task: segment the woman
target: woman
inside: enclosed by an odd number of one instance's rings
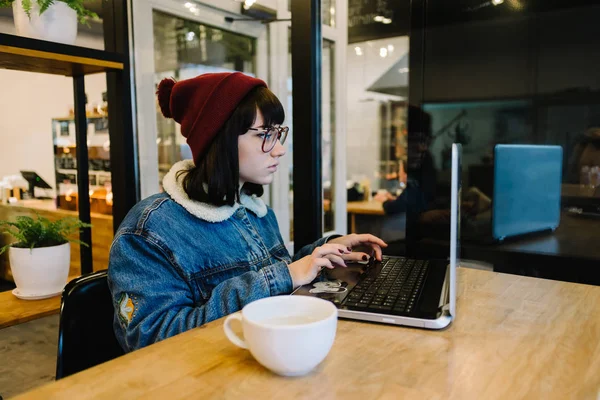
[[[285,153],[284,143],[288,129],[279,125],[285,120],[282,106],[263,81],[238,73],[217,73],[203,75],[176,83],[169,79],[162,80],[158,88],[158,99],[163,115],[181,124],[181,131],[192,151],[193,161],[187,160],[176,163],[162,181],[165,192],[148,197],[132,208],[118,229],[111,247],[108,278],[115,308],[114,328],[118,340],[125,351],[131,351],[199,326],[239,310],[247,303],[265,297],[290,293],[294,288],[313,281],[322,268],[344,267],[347,261],[367,260],[367,253],[351,251],[353,246],[366,245],[372,248],[377,259],[381,260],[381,248],[386,243],[371,235],[355,235],[327,237],[305,247],[291,259],[280,235],[275,215],[260,198],[263,193],[262,185],[271,184],[280,159]]]

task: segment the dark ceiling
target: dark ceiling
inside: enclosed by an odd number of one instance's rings
[[[352,43],[397,36],[409,35],[411,24],[423,26],[419,21],[424,22],[427,28],[446,25],[457,25],[489,20],[500,20],[526,17],[537,14],[575,8],[596,6],[600,5],[599,0],[426,0],[421,16],[413,14],[418,11],[414,6],[411,10],[411,0],[380,0],[376,1],[358,0],[349,0],[349,19],[348,42]],[[391,23],[385,25],[373,20],[376,15],[385,16],[391,18]]]

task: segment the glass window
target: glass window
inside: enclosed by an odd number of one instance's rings
[[[335,27],[335,14],[336,10],[335,1],[337,0],[322,0],[321,5],[322,23],[331,27]],[[291,12],[291,0],[288,0],[287,5],[287,10]]]
[[[335,42],[327,40],[323,40],[322,83],[322,173],[323,195],[323,232],[335,230],[334,222],[334,195],[335,191],[334,182],[335,171],[334,167],[335,161],[334,155],[335,147],[335,77],[334,60]],[[286,155],[290,159],[289,178],[289,195],[290,203],[289,207],[290,217],[290,240],[293,240],[293,132],[293,113],[291,51],[291,31],[288,29],[288,95],[286,105],[286,122],[290,127],[290,134],[288,138],[288,151]]]
[[[256,39],[166,14],[154,10],[153,15],[155,47],[155,82],[157,86],[161,79],[171,77],[180,80],[191,78],[204,73],[238,71],[254,76],[256,72]],[[191,158],[191,151],[179,131],[179,125],[172,120],[164,118],[157,107],[157,117],[158,134],[157,141],[159,157],[159,179],[161,183],[164,176],[175,162],[184,159]]]
[[[403,198],[401,198],[407,179],[405,171],[407,159],[407,116],[409,36],[395,36],[387,38],[354,42],[348,45],[347,54],[347,132],[346,141],[348,214],[349,218],[348,232],[371,232],[389,242],[404,240],[405,235],[405,223],[406,209],[402,207]],[[382,203],[389,201],[397,205],[390,214],[384,215]],[[376,36],[377,30],[372,27],[371,34]]]
[[[323,40],[322,63],[322,171],[323,195],[323,206],[324,212],[323,227],[324,233],[335,230],[334,222],[335,202],[334,204],[335,182],[335,115],[335,71],[334,66],[335,44],[333,41]]]
[[[422,110],[421,120],[428,120],[431,134],[424,152],[417,151],[410,154],[429,157],[434,197],[420,210],[414,231],[430,239],[445,239],[449,230],[440,228],[448,205],[450,170],[450,144],[457,141],[463,145],[463,206],[462,233],[463,255],[493,263],[495,271],[515,271],[510,259],[493,255],[506,250],[501,243],[493,251],[478,251],[482,241],[496,239],[491,236],[500,223],[512,224],[524,234],[539,221],[529,221],[518,206],[513,207],[514,214],[505,214],[499,219],[493,200],[496,170],[495,147],[499,144],[559,145],[562,149],[562,160],[557,160],[562,181],[559,194],[551,199],[560,211],[560,219],[555,233],[530,235],[529,247],[525,246],[525,238],[514,229],[510,250],[512,254],[541,253],[576,259],[581,268],[600,256],[585,242],[572,239],[579,232],[592,232],[600,204],[600,144],[600,73],[597,67],[600,57],[596,50],[600,27],[596,22],[600,16],[600,6],[592,3],[494,1],[462,8],[443,0],[426,1],[423,30],[410,32],[422,39],[419,58],[415,60],[414,101]],[[547,190],[523,190],[514,199],[535,205]],[[550,269],[539,270],[534,266],[519,266],[521,272],[547,277]],[[555,277],[571,279],[582,271],[567,276],[568,271],[560,266]],[[540,167],[534,172],[542,174],[553,169]],[[424,164],[415,174],[427,175]],[[419,139],[412,144],[420,147]],[[552,176],[539,175],[551,180]]]
[[[331,27],[335,27],[335,10],[336,12],[335,4],[335,0],[322,0],[321,5],[322,23]]]
[[[293,108],[292,85],[292,64],[291,41],[291,28],[287,29],[288,37],[288,50],[287,93],[286,103],[284,105],[286,112],[286,123],[290,128],[290,132],[287,141],[287,152],[286,156],[289,161],[289,168],[288,172],[289,176],[289,207],[290,229],[290,241],[294,241],[294,230],[293,226],[294,218],[294,209],[293,172],[293,140],[294,136],[293,131]]]

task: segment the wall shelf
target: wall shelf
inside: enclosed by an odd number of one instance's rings
[[[123,57],[121,54],[33,39],[0,33],[0,68],[67,76],[78,76],[124,69]]]

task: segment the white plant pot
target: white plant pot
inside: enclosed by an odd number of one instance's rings
[[[78,21],[76,12],[65,3],[61,1],[57,1],[51,6],[40,16],[39,13],[39,6],[35,0],[31,0],[31,19],[24,11],[22,5],[22,0],[16,0],[13,4],[13,14],[15,26],[18,35],[43,40],[68,44],[74,44],[77,36]]]
[[[9,252],[9,261],[15,283],[21,296],[38,297],[53,294],[61,292],[66,284],[68,277],[70,262],[70,243],[67,243],[57,246],[30,249],[28,248],[20,248],[10,247]]]

